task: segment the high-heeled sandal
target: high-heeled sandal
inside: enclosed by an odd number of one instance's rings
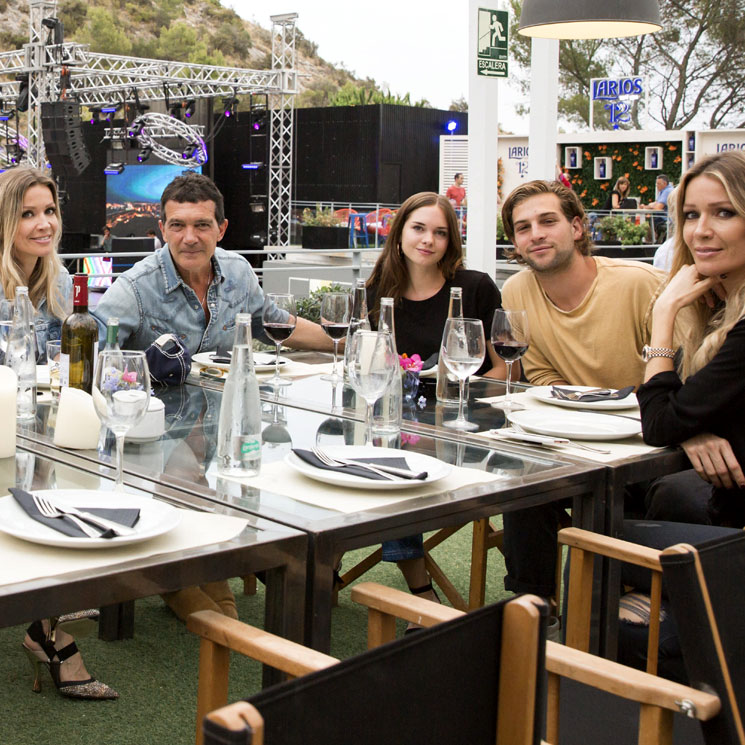
[[[438,604],[440,601],[439,597],[433,586],[431,580],[428,584],[415,588],[408,588],[411,594],[419,596],[431,591],[434,595]],[[420,631],[422,627],[418,625],[408,625],[403,634],[406,635]]]
[[[54,626],[57,631],[63,631],[77,638],[81,638],[89,635],[95,631],[100,617],[100,611],[97,609],[88,609],[62,615],[58,617]]]
[[[44,665],[48,669],[53,682],[60,694],[69,698],[103,700],[119,698],[119,694],[106,684],[91,677],[85,680],[73,681],[61,681],[60,670],[61,665],[79,651],[75,642],[71,642],[61,649],[56,648],[52,639],[55,627],[51,625],[49,635],[45,632],[41,621],[35,621],[28,628],[26,632],[31,640],[40,646],[39,650],[32,649],[23,642],[23,648],[31,664],[34,674],[34,679],[32,690],[37,693],[41,691],[40,667]]]

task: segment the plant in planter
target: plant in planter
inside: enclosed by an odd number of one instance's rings
[[[631,245],[640,245],[648,234],[648,226],[644,223],[637,225],[634,221],[623,215],[611,215],[601,219],[595,224],[602,236],[602,241],[606,243],[614,243],[626,246]]]
[[[347,248],[348,236],[346,227],[334,213],[332,209],[318,206],[315,211],[308,208],[303,209],[301,222],[302,228],[302,247],[317,249],[332,248]]]
[[[330,292],[349,292],[349,287],[345,287],[336,283],[333,283],[315,290],[305,297],[296,299],[296,308],[298,316],[315,323],[320,323],[320,312],[323,295]]]

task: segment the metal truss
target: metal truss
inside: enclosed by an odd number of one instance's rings
[[[267,237],[270,245],[290,246],[294,109],[294,93],[298,90],[295,69],[296,56],[295,43],[295,28],[296,12],[270,17],[273,23],[272,34],[272,68],[282,75],[284,82],[281,91],[270,93],[269,174],[268,214]]]
[[[93,107],[120,102],[136,94],[140,101],[175,100],[249,94],[266,94],[270,102],[270,140],[268,236],[276,236],[276,245],[289,245],[293,120],[294,96],[298,90],[295,62],[295,21],[297,14],[291,13],[272,17],[272,70],[253,70],[93,53],[86,44],[58,43],[49,21],[54,19],[57,4],[48,0],[29,0],[29,42],[23,49],[0,53],[0,98],[17,101],[22,85],[15,75],[28,75],[27,163],[42,168],[46,162],[41,124],[41,102],[69,99]]]

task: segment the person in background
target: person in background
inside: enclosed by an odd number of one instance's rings
[[[656,250],[653,259],[653,266],[667,273],[669,272],[672,264],[675,241],[676,219],[676,209],[675,205],[676,195],[676,189],[673,190],[668,200],[668,229],[669,235],[665,242],[660,245]]]
[[[397,212],[383,250],[367,282],[368,298],[372,325],[377,327],[381,297],[394,297],[396,343],[398,354],[419,354],[423,360],[434,357],[439,350],[449,305],[450,287],[463,287],[463,316],[481,319],[488,339],[495,308],[501,307],[500,293],[492,279],[486,273],[464,269],[462,245],[455,212],[448,198],[428,191],[410,196]],[[397,562],[411,592],[432,600],[437,600],[425,564],[421,534],[383,543],[383,560]],[[487,344],[488,355],[478,374],[505,379],[506,365],[496,354],[491,344]]]
[[[622,176],[618,178],[612,191],[608,196],[604,204],[602,209],[606,211],[621,209],[631,209],[636,208],[636,201],[630,197],[630,182],[627,177]]]
[[[673,190],[673,187],[668,176],[661,173],[656,177],[656,191],[655,200],[645,205],[640,205],[641,209],[656,211],[667,211],[669,197]],[[654,233],[653,238],[660,239],[666,237],[667,225],[667,220],[663,217],[653,217]]]
[[[154,242],[154,249],[156,250],[160,249],[163,245],[156,232],[153,228],[147,231],[146,236],[153,238]]]
[[[46,341],[60,338],[62,320],[68,315],[72,283],[57,254],[61,233],[61,219],[57,189],[54,180],[42,172],[26,167],[17,167],[0,174],[0,298],[14,299],[17,286],[28,286],[30,298],[36,312],[35,326],[39,348],[46,350]],[[91,677],[86,669],[73,637],[64,630],[64,625],[57,617],[34,621],[27,629],[23,647],[34,669],[36,686],[41,665],[46,666],[58,691],[67,697],[85,699],[110,699],[119,697],[115,690]]]
[[[102,250],[107,253],[110,253],[112,249],[112,241],[111,228],[107,225],[103,227],[103,232],[100,246]]]
[[[446,190],[446,197],[455,208],[465,207],[467,204],[466,193],[465,189],[462,185],[464,180],[463,174],[459,172],[454,175],[454,183]]]

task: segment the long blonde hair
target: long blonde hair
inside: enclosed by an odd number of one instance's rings
[[[0,175],[0,279],[5,297],[12,300],[15,295],[16,287],[26,285],[29,289],[29,296],[36,309],[46,297],[48,311],[57,318],[64,318],[67,314],[62,296],[58,287],[58,280],[62,266],[57,252],[62,230],[62,224],[56,183],[43,172],[27,167],[16,167]],[[25,278],[15,254],[14,243],[23,208],[23,200],[28,189],[37,185],[48,187],[52,195],[58,224],[57,230],[53,238],[54,250],[44,257],[39,258],[30,276]]]
[[[714,311],[702,303],[696,303],[688,309],[686,331],[681,335],[683,352],[680,373],[683,379],[701,369],[715,356],[732,327],[745,316],[745,282],[728,296],[724,304]],[[732,150],[709,156],[699,161],[684,174],[675,196],[675,209],[679,224],[675,234],[674,252],[670,274],[672,278],[682,267],[695,263],[692,254],[684,239],[683,225],[685,221],[684,205],[687,187],[694,178],[704,175],[718,180],[722,185],[737,214],[745,219],[745,153]],[[745,255],[745,245],[741,248]]]

